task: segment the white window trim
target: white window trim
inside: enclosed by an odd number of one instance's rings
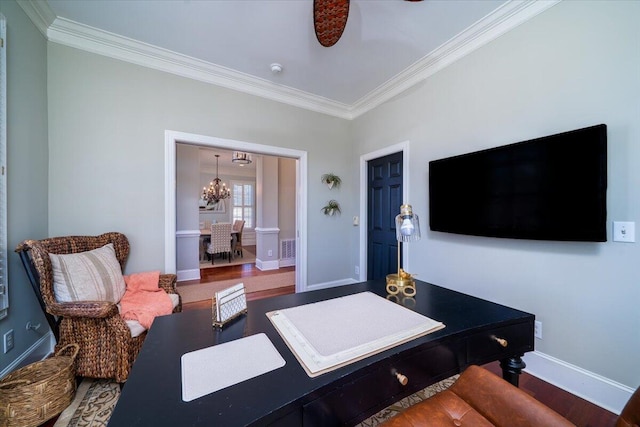
[[[0,123],[0,320],[8,315],[9,300],[8,299],[8,283],[7,240],[7,184],[6,151],[7,140],[6,121],[7,117],[6,102],[6,18],[0,13]]]
[[[230,187],[233,193],[234,185],[253,185],[253,199],[252,203],[253,215],[253,225],[250,227],[246,227],[249,229],[254,229],[255,227],[257,210],[256,212],[256,180],[230,180]],[[236,205],[233,202],[233,194],[232,194],[230,206],[232,223],[234,221],[233,210]]]

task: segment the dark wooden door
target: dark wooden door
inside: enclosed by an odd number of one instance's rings
[[[397,271],[397,256],[398,244],[395,233],[395,217],[399,212],[402,203],[403,187],[403,153],[399,152],[383,157],[368,161],[368,192],[367,221],[368,227],[367,250],[367,279],[372,280],[386,277],[386,275]]]

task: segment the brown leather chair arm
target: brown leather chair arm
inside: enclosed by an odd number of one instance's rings
[[[495,426],[502,427],[540,427],[544,426],[563,427],[575,426],[567,420],[523,391],[490,372],[477,366],[469,366],[451,387],[411,407],[384,423],[384,427],[448,427],[452,426],[487,427]]]
[[[455,426],[460,427],[494,427],[492,424],[460,398],[449,390],[444,390],[429,398],[416,404],[387,421],[379,427],[451,427]]]
[[[547,426],[562,427],[575,426],[553,410],[541,403],[525,392],[492,373],[478,366],[470,366],[449,390],[454,393],[496,426],[523,427]]]
[[[52,315],[71,318],[76,317],[103,318],[111,317],[119,314],[116,304],[110,302],[96,301],[83,301],[79,302],[54,303],[48,307]]]

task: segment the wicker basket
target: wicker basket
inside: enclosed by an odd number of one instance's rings
[[[80,347],[76,344],[70,344],[63,347],[52,357],[26,366],[11,373],[0,381],[0,427],[16,426],[25,427],[37,426],[59,414],[72,402],[75,394],[76,387],[74,362]]]

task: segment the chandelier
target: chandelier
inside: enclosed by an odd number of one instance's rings
[[[216,203],[220,200],[224,199],[229,198],[231,194],[229,188],[227,188],[225,182],[220,185],[221,181],[218,174],[218,159],[220,155],[216,154],[216,178],[210,182],[209,187],[204,187],[202,194],[201,199],[206,201],[207,204]]]

